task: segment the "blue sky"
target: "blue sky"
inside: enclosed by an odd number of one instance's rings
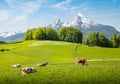
[[[97,23],[105,24],[107,25],[111,25],[118,29],[120,29],[120,0],[0,0],[0,32],[15,30],[25,31],[26,29],[31,28],[42,26],[46,26],[53,22],[54,21],[59,18],[63,21],[68,21],[68,22],[74,19],[74,18],[79,12],[81,13],[89,19]]]

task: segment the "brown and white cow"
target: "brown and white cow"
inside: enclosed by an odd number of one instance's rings
[[[36,69],[33,67],[26,67],[22,68],[22,74],[25,74],[32,73],[36,72]]]

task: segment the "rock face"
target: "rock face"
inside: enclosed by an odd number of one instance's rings
[[[49,27],[51,27],[57,30],[60,30],[61,27],[65,26],[69,27],[67,26],[70,26],[80,29],[83,33],[84,36],[86,33],[93,32],[102,32],[106,37],[110,38],[112,34],[112,33],[119,34],[120,34],[120,32],[116,30],[113,26],[105,25],[96,23],[88,19],[83,15],[80,13],[78,13],[76,17],[75,16],[74,20],[69,22],[70,23],[65,22],[61,22],[61,20],[60,19],[51,24]]]

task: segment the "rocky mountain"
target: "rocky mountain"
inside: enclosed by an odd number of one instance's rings
[[[97,31],[95,32],[102,32],[106,37],[110,38],[113,32],[114,33],[119,34],[120,32],[116,30],[113,26],[100,24],[94,22],[85,17],[83,14],[79,13],[78,14],[73,20],[74,21],[67,22],[69,23],[65,22],[61,22],[60,19],[50,25],[50,27],[51,27],[57,30],[60,30],[61,27],[66,26],[70,26],[80,29],[83,33],[84,36],[86,33]]]
[[[22,41],[24,36],[24,32],[18,31],[9,31],[11,32],[6,32],[0,33],[0,41],[9,42],[15,42]]]
[[[99,24],[97,24],[92,21],[88,19],[83,15],[80,13],[78,13],[78,14],[73,21],[70,22],[70,26],[72,26],[77,28],[88,29],[92,27],[90,26],[97,26]]]
[[[57,20],[48,26],[53,28],[55,29],[58,30],[63,26],[63,24],[59,18],[58,20]]]

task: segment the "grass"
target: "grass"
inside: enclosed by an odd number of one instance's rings
[[[86,67],[81,65],[76,65],[75,60],[75,58],[76,56],[83,57],[87,58],[88,60],[97,59],[120,59],[120,48],[107,48],[93,47],[89,47],[85,45],[80,45],[78,48],[76,54],[75,51],[75,47],[79,44],[70,43],[66,42],[62,42],[58,41],[59,42],[53,41],[37,41],[31,40],[33,41],[27,41],[19,43],[9,44],[4,44],[0,45],[0,49],[10,49],[10,51],[8,51],[0,52],[0,84],[82,84],[80,83],[87,84],[120,84],[120,64],[119,60],[96,61],[92,61],[88,62],[90,64]],[[27,74],[25,75],[21,74],[21,68],[11,68],[11,65],[19,63],[23,66],[22,67],[26,66],[31,67],[31,66],[36,68],[37,72],[35,73]],[[43,61],[48,61],[48,66],[44,67],[37,67],[36,64],[38,63],[45,62]]]

